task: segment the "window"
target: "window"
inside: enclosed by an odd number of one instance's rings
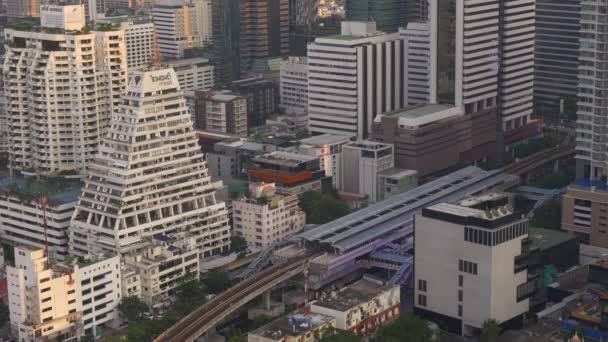
[[[458,301],[461,302],[463,301],[463,290],[461,289],[459,290],[458,291]]]
[[[426,298],[427,300],[426,295],[419,294],[418,297],[418,305],[426,307],[427,303]]]
[[[427,284],[426,280],[419,279],[418,282],[418,287],[419,291],[426,292],[427,290]]]
[[[459,287],[461,287],[463,286],[463,275],[459,275],[459,281],[458,279]]]
[[[478,273],[477,263],[472,262],[463,260],[461,260],[463,259],[459,260],[459,271],[472,274],[477,275]]]
[[[458,307],[458,316],[461,317],[462,317],[463,308],[462,305],[459,304]]]

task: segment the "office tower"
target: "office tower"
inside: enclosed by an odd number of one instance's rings
[[[507,195],[491,193],[465,199],[458,203],[440,203],[425,208],[415,217],[414,300],[415,312],[423,318],[433,320],[450,332],[470,336],[475,329],[480,329],[486,319],[496,319],[498,323],[523,321],[523,317],[529,309],[529,298],[536,289],[539,276],[529,279],[525,246],[528,235],[528,220],[509,206]]]
[[[40,7],[41,3],[40,0],[6,0],[6,15],[9,17],[14,17],[18,18],[23,17],[40,17]]]
[[[429,103],[430,98],[429,94],[430,82],[429,76],[431,63],[430,48],[430,39],[429,24],[425,22],[409,22],[406,28],[400,28],[399,33],[403,41],[404,57],[404,61],[403,65],[404,69],[405,79],[403,83],[405,94],[405,105],[411,105]]]
[[[289,53],[289,0],[241,0],[240,9],[240,46],[241,70],[249,70],[255,59],[283,56]]]
[[[7,273],[11,329],[20,341],[32,342],[42,340],[54,340],[63,341],[85,335],[97,338],[106,326],[117,328],[119,313],[118,306],[121,300],[121,262],[118,256],[93,256],[83,263],[73,260],[63,263],[54,263],[49,261],[43,250],[22,246],[14,248],[15,266],[7,266]]]
[[[314,43],[308,44],[308,100],[309,130],[314,133],[326,133],[348,135],[355,135],[359,138],[365,138],[370,131],[373,120],[377,114],[402,108],[405,104],[404,76],[401,60],[402,42],[398,33],[386,34],[376,32],[374,23],[360,22],[342,22],[342,35],[317,38]]]
[[[407,23],[416,22],[427,22],[429,18],[429,0],[407,0],[406,11]]]
[[[534,95],[535,112],[542,117],[556,119],[560,111],[560,100],[576,101],[578,82],[579,41],[581,25],[581,0],[537,0],[536,16],[535,55],[534,61],[535,65]]]
[[[215,191],[222,183],[212,183],[186,106],[186,101],[180,89],[173,69],[134,70],[129,76],[129,85],[120,106],[114,113],[110,128],[95,159],[90,163],[88,176],[74,214],[70,230],[70,252],[75,255],[85,255],[99,251],[107,251],[122,255],[145,248],[149,239],[156,235],[167,235],[173,238],[192,237],[202,259],[227,249],[231,241],[225,203],[216,200]]]
[[[197,13],[196,7],[181,0],[160,0],[154,4],[151,12],[156,32],[156,37],[160,52],[164,58],[169,59],[180,58],[184,57],[184,50],[197,47],[201,47],[202,43],[198,34]]]
[[[297,123],[305,125],[307,121],[308,99],[308,62],[306,57],[290,57],[281,63],[280,72],[280,107],[285,113],[294,118]]]
[[[431,35],[431,103],[449,103],[460,107],[468,114],[486,110],[498,112],[502,129],[505,133],[505,141],[509,142],[516,129],[522,129],[528,125],[533,108],[534,28],[534,20],[535,0],[517,1],[507,1],[485,0],[472,2],[451,0],[447,1],[431,0],[429,10],[429,16]]]
[[[212,27],[213,44],[212,49],[212,62],[215,66],[216,84],[220,85],[224,85],[231,81],[239,79],[241,67],[240,56],[240,11],[239,0],[212,0],[212,14],[213,18]]]
[[[84,28],[84,11],[80,5],[68,6],[43,6],[42,26],[52,31],[53,35],[37,29],[28,30],[5,29],[6,53],[3,67],[5,79],[4,90],[10,123],[9,152],[11,167],[17,170],[35,172],[39,174],[49,174],[63,170],[73,170],[84,171],[88,162],[93,156],[109,122],[110,114],[120,101],[120,95],[126,87],[127,62],[125,50],[124,31],[118,30],[83,32],[66,30],[79,30]]]
[[[127,64],[129,69],[133,69],[142,66],[146,66],[150,64],[155,53],[155,42],[154,24],[146,18],[142,18],[140,19],[131,19],[121,23],[121,28],[125,33],[125,37],[127,56]]]
[[[197,35],[200,42],[200,46],[205,47],[209,46],[212,42],[212,25],[213,21],[212,12],[211,0],[191,0],[191,2],[194,6],[197,28]]]
[[[345,0],[344,6],[347,20],[354,21],[374,21],[378,30],[386,32],[396,32],[401,27],[405,27],[407,23],[407,14],[408,0]]]
[[[392,144],[387,144],[376,142],[363,140],[363,141],[350,142],[342,146],[342,163],[341,167],[342,171],[341,182],[339,186],[339,190],[344,193],[366,197],[369,201],[373,203],[377,201],[378,193],[378,173],[394,167],[394,148]]]
[[[206,91],[211,90],[214,86],[214,66],[210,64],[209,60],[205,58],[191,58],[187,59],[182,59],[166,61],[166,65],[174,69],[181,90],[185,92],[190,91],[201,90]]]
[[[247,98],[233,93],[227,90],[221,91],[195,91],[196,104],[195,109],[196,124],[198,129],[244,137],[247,137],[248,131],[248,125]]]
[[[285,196],[276,194],[276,188],[274,183],[252,183],[248,185],[250,194],[248,197],[235,200],[232,203],[232,214],[234,225],[234,234],[244,238],[249,246],[256,248],[266,248],[274,243],[279,242],[300,231],[306,223],[306,215],[298,205],[298,195],[289,195]],[[251,219],[254,217],[260,217],[264,220]]]

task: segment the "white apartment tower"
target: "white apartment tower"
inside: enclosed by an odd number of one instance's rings
[[[146,66],[150,64],[155,53],[155,43],[154,24],[149,21],[140,22],[132,20],[121,22],[121,29],[125,31],[125,36],[127,55],[127,60],[129,70],[142,66]]]
[[[405,92],[401,59],[402,43],[398,33],[386,34],[376,31],[375,23],[355,22],[342,22],[342,35],[318,38],[308,45],[308,102],[309,130],[314,133],[324,133],[348,135],[355,135],[361,139],[367,136],[375,116],[381,113],[393,111],[402,108],[405,104]]]
[[[413,105],[426,103],[430,102],[429,90],[430,84],[429,78],[431,57],[430,56],[430,37],[429,24],[426,22],[411,22],[404,28],[399,28],[399,33],[403,41],[404,55],[404,79],[405,101],[405,105]]]
[[[501,323],[522,318],[529,308],[529,297],[535,292],[539,277],[528,279],[527,260],[523,244],[528,235],[528,221],[518,213],[513,212],[505,194],[490,193],[463,200],[458,203],[439,203],[423,209],[415,218],[415,258],[414,262],[415,312],[423,317],[435,320],[453,333],[469,335],[476,329],[480,329],[486,319],[494,319]]]
[[[288,114],[293,114],[306,113],[308,108],[308,62],[306,57],[290,57],[281,63],[280,70],[280,107]]]
[[[83,29],[85,25],[83,12],[80,5],[64,6],[73,8],[82,15],[78,23],[55,12],[51,8],[61,9],[63,6],[45,6],[48,10],[42,12],[42,21],[48,29],[28,31],[5,29],[4,90],[9,126],[9,154],[11,167],[17,170],[27,170],[45,174],[71,169],[82,171],[95,153],[110,119],[110,114],[117,105],[126,86],[127,67],[124,32],[119,30],[99,32],[77,31],[63,31],[65,27]]]
[[[100,148],[100,152],[89,167],[89,172],[72,220],[70,251],[76,255],[86,255],[92,252],[105,251],[122,254],[143,248],[151,237],[160,234],[176,237],[190,235],[195,238],[200,258],[206,257],[222,251],[230,245],[230,237],[226,206],[215,198],[215,190],[221,186],[221,182],[212,183],[192,125],[185,98],[178,84],[174,69],[159,68],[133,71],[130,76],[127,91],[122,97],[122,104],[114,113],[109,131]]]

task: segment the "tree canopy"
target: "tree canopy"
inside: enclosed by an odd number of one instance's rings
[[[321,337],[318,342],[360,342],[363,340],[359,336],[351,332],[343,331],[339,331],[332,327],[328,327],[330,328],[325,328],[321,330]]]
[[[300,196],[299,206],[307,215],[306,223],[319,224],[326,223],[346,215],[351,212],[347,203],[341,199],[330,193],[323,194],[315,191],[308,191]]]
[[[433,333],[429,327],[428,322],[411,313],[404,313],[393,322],[384,327],[380,328],[377,334],[376,341],[389,342],[420,342],[433,341]]]
[[[539,208],[535,212],[531,224],[536,227],[540,228],[555,229],[561,229],[561,220],[562,212],[561,201],[559,197],[558,198],[554,198],[547,201]]]
[[[209,271],[203,279],[202,282],[206,289],[208,293],[217,294],[231,287],[232,283],[229,277],[229,275],[225,270],[221,269],[215,269],[210,271]]]
[[[123,315],[129,322],[134,323],[144,320],[144,313],[148,311],[147,305],[143,302],[136,296],[127,296],[129,297],[124,297],[118,307],[120,311]]]
[[[247,247],[247,243],[245,239],[242,237],[237,235],[233,235],[232,237],[231,235],[231,250],[235,252],[237,252],[243,250]]]
[[[494,319],[488,319],[483,322],[481,330],[481,338],[482,342],[495,342],[497,341],[502,329],[498,321]]]

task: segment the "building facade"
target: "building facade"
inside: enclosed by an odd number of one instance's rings
[[[306,215],[298,205],[299,199],[297,195],[282,196],[276,194],[276,189],[274,184],[270,183],[253,183],[248,186],[252,195],[248,198],[243,200],[234,200],[232,203],[232,216],[234,224],[233,230],[236,235],[244,238],[250,246],[258,248],[266,248],[274,243],[282,241],[301,230],[304,226],[306,222]]]
[[[223,85],[240,78],[241,67],[240,52],[240,0],[211,0],[212,12],[213,19],[212,28],[213,45],[212,48],[212,62],[216,69],[216,84]]]
[[[209,131],[222,133],[244,137],[248,136],[248,111],[247,100],[245,97],[236,95],[229,91],[212,91],[208,92],[202,91],[195,91],[196,102],[195,107],[196,125],[198,129]]]
[[[306,124],[307,120],[308,98],[308,62],[306,57],[289,57],[289,59],[281,63],[280,72],[280,108],[287,114],[296,120],[297,124]]]
[[[129,69],[139,68],[138,67],[150,65],[156,52],[155,46],[156,42],[154,30],[154,25],[149,19],[143,19],[139,20],[129,20],[121,23],[121,28],[125,33],[125,37],[127,56],[127,64]]]
[[[358,195],[362,197],[366,197],[372,204],[378,200],[378,173],[394,167],[394,149],[392,144],[388,144],[370,141],[358,141],[351,142],[342,146],[342,173],[340,191],[349,194]]]
[[[397,168],[390,168],[382,171],[378,173],[377,198],[378,202],[396,195],[410,190],[418,186],[418,182],[417,171]]]
[[[400,28],[399,31],[400,36],[403,41],[404,57],[404,80],[403,85],[405,89],[405,105],[414,105],[430,102],[430,96],[429,92],[430,86],[430,67],[431,63],[430,48],[430,37],[429,24],[426,22],[410,22],[406,28]]]
[[[397,32],[400,27],[405,27],[407,24],[408,12],[407,14],[408,4],[411,0],[346,0],[344,4],[346,19],[353,21],[372,21],[376,22],[378,30],[386,32]]]
[[[6,15],[9,17],[19,18],[26,17],[40,17],[40,7],[41,3],[40,0],[6,0]]]
[[[608,230],[608,219],[606,213],[608,209],[608,189],[600,183],[597,187],[589,181],[580,180],[568,186],[568,191],[562,197],[562,215],[561,228],[565,230],[573,233],[579,237],[581,242],[600,247],[608,248],[608,237],[605,235]]]
[[[222,184],[212,182],[192,125],[192,121],[173,69],[158,68],[131,72],[128,90],[122,97],[123,102],[114,115],[109,133],[104,140],[99,154],[89,166],[89,172],[73,217],[70,229],[70,253],[83,256],[103,251],[122,255],[145,247],[150,237],[160,234],[178,236],[187,231],[195,240],[201,259],[226,250],[231,242],[225,203],[215,199],[215,192]]]
[[[339,188],[342,180],[342,147],[346,144],[350,142],[352,137],[340,135],[324,134],[319,135],[299,140],[300,144],[298,147],[298,152],[306,155],[318,157],[320,160],[321,169],[325,171],[325,175],[332,178],[332,184],[335,189]]]
[[[211,90],[214,86],[214,66],[210,64],[209,60],[205,58],[190,58],[188,59],[182,59],[167,61],[165,64],[174,69],[177,76],[178,82],[182,91],[192,91],[199,90],[206,91]]]
[[[151,12],[155,30],[156,38],[160,52],[165,59],[184,58],[184,50],[197,47],[201,47],[201,42],[197,30],[197,12],[194,5],[188,3],[182,0],[160,0],[154,4]]]
[[[46,18],[44,13],[41,21],[48,27],[61,33],[51,33],[36,30],[28,31],[5,29],[4,90],[10,125],[9,152],[11,167],[19,171],[27,170],[42,174],[49,174],[65,170],[76,170],[84,172],[86,165],[93,157],[109,123],[111,113],[118,105],[120,95],[126,89],[127,67],[124,32],[120,30],[84,33],[64,33],[66,17],[58,19],[55,26],[51,21],[45,23]],[[84,12],[77,22],[70,20],[68,29],[84,28]],[[63,6],[45,6],[62,11]],[[81,6],[66,6],[78,10]]]
[[[522,319],[529,308],[529,298],[536,288],[534,280],[528,279],[527,264],[524,248],[524,243],[528,235],[528,221],[519,214],[513,212],[505,195],[492,193],[467,199],[457,203],[439,203],[423,209],[415,218],[414,298],[415,312],[425,318],[434,320],[453,333],[470,335],[482,327],[484,320],[494,319],[501,323]]]
[[[249,78],[231,82],[231,89],[236,93],[247,98],[248,122],[249,128],[263,126],[266,122],[267,117],[278,113],[279,101],[279,90],[276,83],[257,76]]]

